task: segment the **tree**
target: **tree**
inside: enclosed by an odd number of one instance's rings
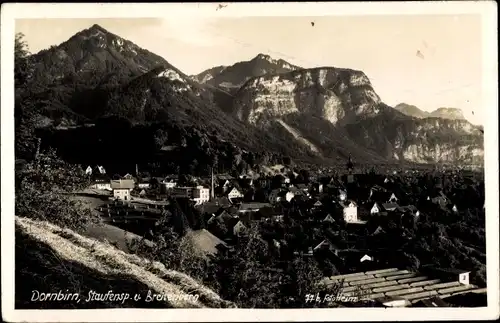
[[[54,150],[50,150],[46,152],[41,153],[37,159],[28,163],[21,169],[16,170],[16,188],[15,205],[16,215],[28,217],[51,222],[57,225],[79,231],[84,228],[87,223],[98,221],[98,218],[93,214],[89,208],[84,206],[83,203],[72,198],[71,194],[88,186],[89,180],[81,167],[69,164],[59,159]]]
[[[277,307],[279,299],[279,286],[281,282],[281,278],[278,270],[274,270],[271,265],[273,259],[270,255],[267,244],[260,236],[257,225],[252,225],[249,229],[246,237],[239,240],[233,252],[229,251],[223,252],[211,261],[206,277],[205,282],[209,285],[218,290],[223,299],[230,299],[235,301],[239,307],[250,308],[272,308]]]
[[[157,129],[154,136],[155,145],[157,149],[161,149],[168,139],[168,133],[162,129]]]
[[[27,43],[24,39],[25,35],[21,33],[17,33],[15,36],[14,61],[15,66],[14,69],[15,84],[15,88],[25,87],[30,80],[33,74],[33,66],[31,61],[29,48]]]
[[[36,125],[35,103],[29,91],[29,83],[33,74],[33,68],[27,43],[23,40],[24,36],[21,32],[15,35],[14,75],[15,81],[15,152],[16,158],[27,159],[33,158],[37,140],[36,139],[34,130]]]

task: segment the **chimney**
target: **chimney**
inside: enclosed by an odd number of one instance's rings
[[[138,164],[136,164],[136,177],[138,177]]]
[[[211,196],[211,200],[215,199],[214,198],[214,179],[213,166],[211,169],[211,194],[210,192]]]

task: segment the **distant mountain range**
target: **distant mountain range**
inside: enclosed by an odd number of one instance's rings
[[[398,162],[483,164],[483,136],[480,128],[469,123],[457,109],[442,108],[428,114],[413,106],[401,104],[393,108],[383,103],[372,86],[368,76],[361,71],[334,67],[302,68],[280,59],[273,59],[269,55],[259,54],[249,61],[238,62],[230,66],[219,66],[189,77],[161,57],[109,32],[97,25],[78,33],[65,42],[33,55],[36,66],[34,91],[39,104],[39,113],[58,123],[81,124],[104,116],[119,115],[135,123],[163,122],[194,125],[246,150],[268,150],[292,157],[321,161],[344,162],[348,155],[365,163],[393,163]]]
[[[460,109],[452,108],[444,108],[446,107],[439,108],[431,112],[427,112],[421,110],[415,106],[403,103],[401,103],[393,107],[397,110],[406,115],[418,118],[427,118],[431,117],[438,118],[453,120],[465,120],[463,113]]]

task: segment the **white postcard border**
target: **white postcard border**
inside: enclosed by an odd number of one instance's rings
[[[1,4],[1,104],[1,158],[2,180],[1,184],[2,228],[2,316],[6,321],[53,322],[135,322],[139,321],[154,322],[173,321],[177,322],[226,321],[323,321],[442,320],[481,320],[499,318],[499,275],[498,140],[498,87],[497,18],[496,1],[467,1],[453,2],[424,2],[399,2],[291,3],[252,3],[230,4],[222,10],[216,11],[216,3],[192,4],[148,4],[144,3],[126,4],[113,4],[95,3],[91,4],[51,3],[21,4],[13,3]],[[159,17],[162,12],[178,15],[235,17],[242,16],[307,16],[344,15],[441,14],[481,14],[483,24],[483,103],[486,109],[484,124],[487,263],[488,308],[414,308],[388,309],[378,308],[302,309],[281,309],[275,310],[257,309],[125,309],[81,310],[14,310],[14,134],[13,49],[16,18],[110,18]]]

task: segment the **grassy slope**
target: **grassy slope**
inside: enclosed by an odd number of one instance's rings
[[[166,269],[162,264],[144,259],[121,251],[109,244],[82,236],[72,231],[47,223],[16,216],[16,308],[100,308],[121,307],[166,308],[170,307],[179,308],[232,307],[232,303],[223,300],[215,293],[185,274]],[[115,293],[141,293],[144,298],[149,289],[154,293],[169,295],[168,302],[136,302],[129,300],[123,304],[114,302],[85,302],[90,289],[104,294],[111,290]],[[32,289],[44,292],[68,291],[81,293],[82,299],[80,303],[70,302],[30,302]],[[198,301],[181,297],[189,294],[200,294]]]

